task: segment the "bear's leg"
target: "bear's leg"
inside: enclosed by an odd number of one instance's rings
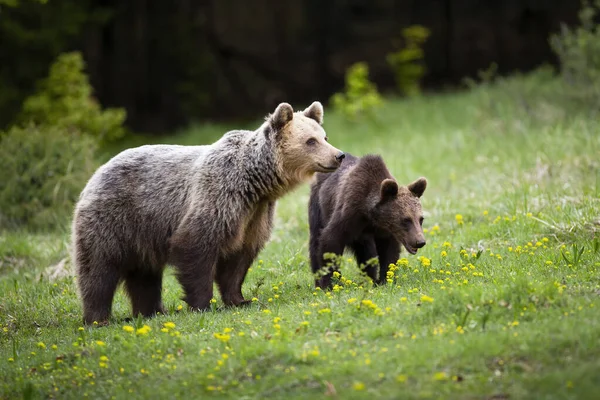
[[[400,254],[400,245],[397,240],[392,237],[385,237],[381,238],[377,237],[375,241],[377,252],[379,255],[380,266],[380,270],[379,279],[377,283],[382,283],[386,282],[387,277],[387,273],[389,269],[389,265],[397,262],[399,258]]]
[[[83,306],[83,319],[85,324],[92,324],[96,322],[101,325],[107,324],[111,313],[112,304],[114,295],[121,278],[117,268],[110,268],[106,265],[100,265],[93,267],[82,265],[78,265],[78,283],[80,290]]]
[[[140,313],[143,317],[148,317],[153,316],[160,312],[164,314],[164,310],[161,299],[162,281],[162,271],[158,272],[147,272],[138,270],[130,274],[125,277],[125,283],[126,289],[132,304],[133,317],[137,317]]]
[[[237,306],[250,303],[244,299],[242,292],[242,285],[248,270],[256,257],[257,252],[246,248],[231,254],[220,258],[216,268],[216,281],[219,287],[223,301],[226,305]]]
[[[309,233],[310,237],[309,242],[309,251],[312,273],[316,274],[321,267],[322,256],[321,249],[320,240],[323,224],[318,192],[314,193],[311,193],[309,208]]]
[[[215,269],[218,258],[219,245],[207,235],[211,230],[203,227],[200,219],[194,225],[200,229],[191,231],[183,229],[171,238],[169,259],[169,263],[175,267],[177,277],[184,290],[184,299],[191,309],[200,311],[209,309],[213,293],[213,288]]]
[[[328,226],[323,232],[321,236],[321,247],[320,254],[322,254],[322,266],[317,270],[324,275],[316,279],[315,285],[323,289],[331,288],[332,285],[331,280],[334,272],[339,270],[338,260],[327,259],[327,254],[332,254],[338,257],[342,255],[345,247],[345,243],[341,235],[342,231],[337,230]]]
[[[353,251],[359,268],[364,272],[375,282],[378,281],[380,268],[379,267],[379,263],[377,259],[378,254],[373,236],[369,235],[361,238],[352,243],[351,248]],[[377,260],[376,265],[368,262],[374,258]]]

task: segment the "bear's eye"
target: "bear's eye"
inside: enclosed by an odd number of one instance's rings
[[[314,145],[318,142],[317,141],[315,138],[311,138],[307,140],[306,144],[309,145]]]
[[[422,226],[424,219],[423,217],[420,217],[419,222],[421,226]]]
[[[402,220],[402,224],[405,226],[410,226],[412,224],[412,220],[409,218],[405,218]]]

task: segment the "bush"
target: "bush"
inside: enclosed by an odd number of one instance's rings
[[[563,25],[560,33],[551,36],[549,41],[552,49],[559,58],[561,73],[564,84],[563,94],[573,99],[599,110],[600,104],[600,24],[594,23],[600,8],[600,0],[596,0],[593,5],[586,1],[583,2],[583,6],[579,14],[581,25],[573,29]]]
[[[26,124],[33,122],[38,125],[46,125],[61,128],[68,132],[74,131],[89,135],[95,138],[99,144],[105,144],[123,136],[125,131],[122,125],[126,116],[124,109],[102,109],[92,96],[92,89],[87,76],[84,72],[84,60],[79,52],[61,54],[50,68],[49,76],[40,83],[39,91],[25,100],[19,121]]]
[[[375,110],[383,104],[383,100],[374,84],[370,82],[368,77],[369,69],[366,63],[360,62],[353,65],[347,70],[345,78],[345,92],[334,94],[331,99],[332,106],[350,119],[355,120],[361,117],[372,117]]]
[[[429,36],[431,32],[426,28],[419,25],[413,25],[402,30],[404,47],[398,51],[387,55],[386,59],[394,74],[397,86],[400,92],[409,96],[420,94],[420,82],[426,71],[425,65],[423,64],[424,54],[422,47]]]
[[[98,147],[122,136],[125,131],[122,125],[126,113],[120,109],[103,110],[92,97],[92,89],[84,70],[83,59],[79,53],[68,53],[60,56],[51,67],[48,77],[41,82],[40,91],[26,100],[19,118],[20,124],[12,127],[5,133],[0,132],[0,228],[22,225],[37,229],[54,227],[67,219],[80,192],[97,166],[96,153]]]
[[[25,224],[36,229],[53,227],[66,219],[72,213],[73,205],[86,182],[96,168],[95,155],[96,143],[90,137],[73,133],[66,134],[62,128],[54,126],[41,126],[29,125],[25,127],[13,127],[0,139],[0,227],[5,228]]]

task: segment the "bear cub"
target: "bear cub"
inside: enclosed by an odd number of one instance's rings
[[[425,178],[421,178],[406,186],[399,186],[388,170],[382,158],[376,155],[367,155],[359,159],[347,153],[343,165],[336,171],[330,174],[317,174],[311,189],[309,204],[310,256],[312,270],[315,275],[315,285],[323,289],[330,288],[333,272],[338,270],[339,266],[323,257],[328,253],[342,255],[346,246],[354,253],[357,263],[376,284],[384,283],[390,263],[398,262],[400,251],[402,244],[410,254],[414,254],[426,244],[422,228],[423,219],[420,198],[428,185]],[[368,261],[374,258],[378,259],[379,268]]]
[[[184,292],[184,299],[193,310],[207,309],[213,296],[213,283],[217,282],[224,304],[235,306],[247,303],[242,294],[242,285],[248,269],[270,236],[276,200],[319,172],[332,172],[340,166],[345,154],[329,144],[323,126],[323,107],[318,101],[303,111],[295,112],[289,104],[282,102],[256,131],[233,130],[212,144],[201,146],[152,145],[126,150],[119,154],[98,169],[86,185],[76,206],[72,231],[72,257],[76,269],[85,323],[106,323],[110,315],[114,294],[120,282],[124,282],[135,315],[149,316],[164,311],[161,299],[163,271],[166,264],[172,265]]]

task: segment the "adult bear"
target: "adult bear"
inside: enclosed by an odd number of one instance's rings
[[[213,281],[218,284],[224,304],[237,306],[245,302],[241,289],[247,270],[268,239],[272,228],[275,201],[317,172],[332,172],[340,166],[345,154],[328,143],[326,134],[322,127],[323,107],[318,101],[302,112],[294,112],[289,104],[282,102],[256,131],[232,130],[210,146],[149,145],[123,151],[97,170],[85,187],[76,206],[72,229],[72,255],[77,274],[85,323],[106,323],[110,316],[114,292],[122,280],[131,301],[134,315],[150,316],[163,310],[161,295],[163,270],[167,263],[175,267],[177,277],[185,293],[184,299],[193,310],[207,309],[213,296]]]

